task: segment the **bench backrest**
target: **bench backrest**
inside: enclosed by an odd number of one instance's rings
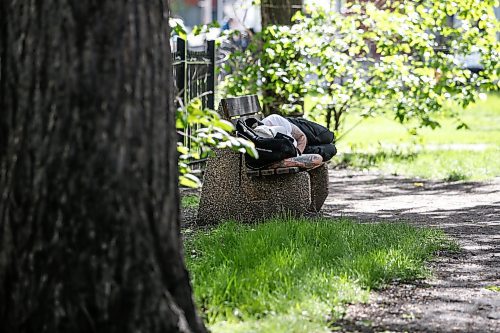
[[[219,108],[219,112],[224,119],[229,120],[235,124],[238,119],[252,117],[260,119],[262,118],[261,107],[257,95],[247,95],[249,96],[244,96],[229,98],[222,99]]]

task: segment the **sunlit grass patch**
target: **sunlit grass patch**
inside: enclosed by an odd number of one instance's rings
[[[429,179],[441,179],[447,181],[480,180],[490,179],[500,175],[500,148],[490,148],[482,151],[466,150],[423,150],[416,152],[403,152],[396,150],[380,150],[372,152],[356,152],[340,154],[333,163],[361,169],[377,169],[392,174],[426,178]]]
[[[488,290],[496,292],[500,292],[500,286],[492,285],[490,286],[484,287]]]
[[[411,135],[404,126],[393,120],[388,115],[364,120],[341,139],[337,144],[339,155],[333,159],[333,163],[364,169],[378,169],[390,173],[451,181],[468,180],[480,180],[489,179],[500,176],[500,94],[490,94],[486,100],[480,101],[468,109],[459,112],[460,118],[468,124],[469,129],[456,130],[457,124],[455,120],[444,118],[440,119],[442,127],[433,130],[429,129],[420,129],[418,136]],[[346,118],[345,129],[359,122],[359,117],[353,115]]]
[[[186,243],[186,253],[192,254],[186,259],[191,273],[196,298],[205,319],[215,332],[322,332],[332,322],[340,317],[346,303],[366,301],[370,289],[377,288],[392,280],[410,280],[426,275],[424,263],[436,250],[451,246],[440,230],[422,229],[403,224],[358,224],[348,220],[307,220],[281,219],[255,225],[246,225],[228,222],[208,232],[200,232]]]

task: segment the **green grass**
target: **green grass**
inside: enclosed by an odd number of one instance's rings
[[[492,286],[487,286],[486,289],[492,291],[496,292],[500,292],[500,286],[490,285]]]
[[[198,195],[186,195],[181,198],[181,208],[196,208],[199,206],[199,202],[200,200]]]
[[[484,151],[451,150],[435,151],[431,151],[423,150],[414,152],[410,151],[405,152],[383,148],[377,151],[371,151],[344,153],[335,158],[333,163],[346,165],[362,169],[379,169],[392,174],[422,177],[429,179],[440,179],[448,181],[475,180],[481,180],[490,179],[494,177],[500,176],[500,149],[488,149]]]
[[[427,274],[424,264],[438,249],[454,247],[439,230],[415,228],[404,224],[359,224],[346,220],[286,220],[280,219],[254,225],[245,225],[227,222],[208,232],[200,232],[186,242],[187,263],[192,276],[196,300],[206,321],[214,332],[328,332],[328,326],[341,316],[347,303],[366,301],[370,289],[377,288],[392,280],[411,280]]]
[[[377,169],[390,173],[434,179],[442,179],[451,181],[460,180],[482,180],[500,176],[500,94],[490,94],[486,100],[481,100],[467,109],[458,111],[461,120],[468,124],[469,129],[457,130],[457,121],[443,116],[439,119],[442,127],[434,130],[427,128],[420,129],[417,136],[410,134],[408,130],[415,122],[404,126],[392,119],[390,114],[364,120],[337,143],[339,155],[333,159],[334,164],[343,163],[356,168],[369,169]],[[349,129],[361,119],[357,116],[353,115],[346,118],[344,129]],[[309,108],[312,102],[308,101]]]

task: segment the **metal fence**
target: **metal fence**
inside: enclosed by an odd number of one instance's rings
[[[203,108],[215,110],[215,91],[216,81],[215,66],[216,58],[215,41],[207,41],[201,50],[190,49],[185,40],[178,37],[174,45],[173,60],[173,69],[175,96],[176,106],[187,112],[185,107],[189,102],[195,98],[200,98]],[[187,147],[193,148],[193,136],[198,127],[189,125],[178,139]],[[191,165],[192,169],[200,169],[204,160],[199,161],[193,161]],[[199,151],[202,158],[205,152]]]
[[[204,107],[214,109],[214,96],[216,76],[215,75],[215,41],[207,41],[204,50],[190,50],[185,40],[178,38],[176,42],[176,48],[173,54],[174,64],[174,77],[175,87],[177,91],[177,102],[185,105],[191,100],[197,97],[201,98]]]

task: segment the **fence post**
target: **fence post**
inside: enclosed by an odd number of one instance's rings
[[[185,107],[184,112],[186,112],[187,94],[188,87],[187,86],[187,77],[186,73],[187,69],[187,60],[186,62],[187,54],[187,45],[186,40],[179,37],[177,39],[177,48],[176,52],[179,57],[179,69],[176,76],[176,83],[179,96],[178,96],[181,100],[181,105],[184,109]],[[190,128],[188,127],[184,129],[184,136],[182,136],[182,141],[185,147],[189,147],[189,143],[190,141],[189,137],[190,133]]]
[[[187,78],[186,71],[187,70],[186,57],[187,49],[185,40],[181,38],[177,38],[177,52],[180,57],[181,69],[177,75],[177,86],[178,90],[181,94],[182,103],[184,107],[187,101],[186,94],[187,90],[186,83],[186,76]]]
[[[215,110],[215,94],[216,78],[215,67],[216,59],[215,44],[215,40],[208,40],[207,43],[207,52],[209,59],[210,63],[208,69],[208,74],[207,90],[212,92],[208,95],[207,102],[207,107],[212,110]]]

